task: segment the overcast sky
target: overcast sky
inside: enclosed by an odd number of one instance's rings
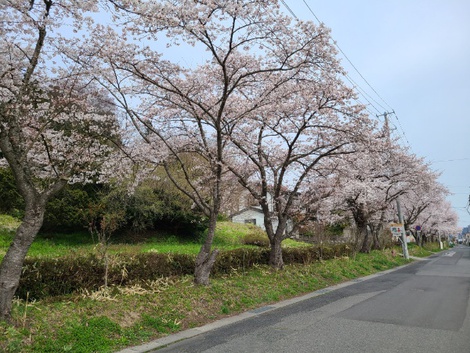
[[[315,16],[332,30],[332,37],[354,66],[341,54],[342,62],[350,77],[374,99],[366,97],[373,105],[368,110],[377,115],[394,110],[397,114],[390,116],[390,120],[396,127],[395,133],[402,137],[402,144],[411,146],[412,152],[432,163],[432,169],[442,172],[440,180],[453,194],[448,198],[459,215],[459,226],[470,226],[470,216],[466,209],[470,191],[470,0],[463,0],[284,0],[296,17],[317,21]],[[364,97],[360,100],[367,103]]]

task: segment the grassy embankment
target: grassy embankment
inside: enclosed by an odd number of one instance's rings
[[[0,325],[0,351],[11,352],[75,352],[79,353],[98,352],[114,352],[124,347],[136,345],[182,330],[202,325],[220,318],[320,289],[330,285],[404,264],[405,260],[392,254],[392,250],[374,251],[370,254],[358,254],[353,258],[341,258],[305,265],[288,265],[281,271],[274,271],[265,266],[258,266],[251,270],[214,278],[208,287],[194,286],[191,277],[167,278],[131,287],[114,287],[91,293],[84,292],[78,294],[32,302],[15,299],[13,310],[14,326]],[[78,256],[94,251],[94,244],[86,234],[48,237],[42,235],[33,246],[29,257],[60,256],[72,252]],[[154,238],[139,244],[115,244],[111,246],[110,252],[137,252],[148,251],[197,253],[200,245],[196,243],[179,243],[176,238],[172,237],[164,241]],[[241,246],[239,242],[241,236],[246,230],[245,226],[224,223],[219,226],[215,244],[223,250]],[[0,216],[0,259],[4,255],[15,227],[13,220]],[[410,253],[415,256],[428,256],[435,248],[424,250],[411,246]],[[294,242],[286,243],[294,247]]]

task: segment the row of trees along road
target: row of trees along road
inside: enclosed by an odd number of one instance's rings
[[[10,319],[11,303],[20,278],[22,263],[42,223],[46,201],[68,183],[119,180],[159,166],[164,168],[167,176],[209,219],[208,234],[197,258],[194,279],[197,284],[207,284],[217,253],[211,246],[217,221],[226,193],[237,183],[244,187],[261,206],[271,247],[270,264],[276,268],[283,268],[281,242],[288,236],[287,221],[295,218],[297,227],[314,222],[334,222],[352,217],[363,236],[362,251],[370,251],[370,230],[378,231],[384,221],[394,219],[393,201],[396,197],[416,194],[420,197],[404,197],[410,225],[439,213],[449,228],[455,225],[455,216],[444,201],[446,192],[424,162],[385,137],[381,128],[355,100],[355,92],[343,82],[343,72],[327,28],[307,21],[294,20],[282,13],[277,0],[147,1],[89,1],[59,0],[27,1],[13,0],[0,3],[0,148],[2,160],[12,169],[17,188],[25,201],[24,218],[0,267],[0,318]]]

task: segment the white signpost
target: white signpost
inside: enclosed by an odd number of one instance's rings
[[[393,223],[389,225],[393,236],[396,237],[401,237],[402,239],[406,239],[405,236],[406,236],[405,231],[404,225],[400,223]]]

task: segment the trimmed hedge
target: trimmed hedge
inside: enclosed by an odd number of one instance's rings
[[[73,256],[50,259],[41,259],[27,258],[24,263],[22,276],[16,295],[22,298],[39,299],[48,297],[65,295],[84,290],[93,291],[98,289],[104,285],[104,267],[102,259],[94,255],[84,257]],[[195,255],[175,254],[163,254],[150,252],[133,255],[127,254],[109,255],[108,285],[129,285],[158,279],[164,277],[190,275],[194,273]],[[251,249],[241,248],[233,250],[220,252],[213,268],[212,275],[216,276],[230,273],[235,270],[243,271],[257,265],[268,265],[270,248],[255,248]],[[353,247],[344,244],[328,247],[315,247],[289,248],[283,249],[283,259],[285,264],[307,264],[321,259],[326,260],[336,257],[349,256],[353,253]]]
[[[84,257],[63,257],[52,259],[26,259],[24,264],[19,286],[16,295],[22,298],[40,299],[46,297],[70,294],[82,290],[95,291],[104,285],[104,278],[105,270],[103,261],[94,255]],[[125,254],[109,256],[108,285],[124,285],[153,280],[163,277],[180,276],[194,273],[195,256],[180,254],[143,253],[136,255],[129,255]]]
[[[213,275],[228,274],[235,270],[240,270],[242,271],[250,268],[256,265],[264,265],[269,263],[269,248],[257,248],[249,249],[245,248],[235,249],[236,250],[224,251],[219,253],[211,273]]]
[[[345,256],[349,256],[353,255],[354,251],[353,246],[346,244],[338,244],[333,246],[317,246],[297,248],[289,248],[283,249],[283,259],[285,264],[291,264],[295,263],[300,264],[308,264],[318,260],[326,260]]]

